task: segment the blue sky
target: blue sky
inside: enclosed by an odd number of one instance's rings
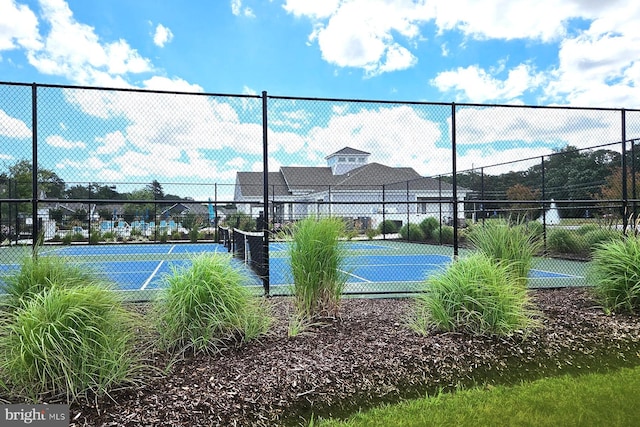
[[[120,0],[0,0],[0,81],[255,95],[266,89],[270,95],[385,100],[588,106],[636,109],[640,103],[640,3],[627,1],[529,0],[496,1],[324,0],[218,0],[214,1]],[[259,137],[259,100],[226,98],[196,102],[202,109],[189,113],[192,102],[173,100],[174,117],[163,117],[160,100],[156,111],[150,106],[151,121],[113,93],[108,100],[66,94],[58,101],[69,115],[38,131],[52,157],[42,162],[68,181],[159,182],[232,182],[236,170],[261,170],[261,152],[251,141]],[[277,102],[270,117],[273,146],[270,168],[292,164],[323,164],[324,156],[347,145],[373,153],[372,160],[393,166],[410,165],[426,176],[444,172],[451,165],[446,148],[447,118],[408,106],[287,104]],[[607,113],[526,113],[470,109],[459,114],[460,167],[492,164],[508,159],[542,155],[568,143],[581,146],[615,141],[620,135],[618,115]],[[13,148],[30,139],[31,123],[20,109],[0,101],[0,136],[9,142],[0,148],[0,159],[9,164],[23,154]],[[198,139],[194,130],[210,118],[225,125],[199,131],[224,133],[217,142],[179,143]],[[119,106],[101,115],[94,110],[103,103]],[[161,142],[152,129],[164,129],[170,140]],[[636,132],[640,118],[629,118],[630,133]],[[504,133],[520,125],[523,131]]]

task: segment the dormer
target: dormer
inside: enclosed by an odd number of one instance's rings
[[[327,160],[327,166],[331,168],[333,175],[342,175],[353,169],[363,166],[367,164],[370,153],[354,149],[349,147],[346,147],[324,158]]]

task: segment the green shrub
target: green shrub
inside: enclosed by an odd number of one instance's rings
[[[244,231],[255,231],[256,227],[256,220],[249,215],[242,212],[237,212],[226,216],[225,223],[228,227],[233,228],[237,228]]]
[[[542,244],[524,224],[512,225],[504,220],[486,221],[485,226],[475,226],[467,237],[479,251],[495,261],[508,266],[512,271],[513,280],[524,287],[527,283],[529,272],[533,263],[534,257],[540,249]]]
[[[67,233],[63,236],[62,241],[63,245],[70,245],[73,237],[71,233]]]
[[[0,372],[16,395],[23,396],[36,401],[45,396],[66,396],[67,401],[73,401],[79,396],[90,392],[99,396],[119,385],[133,381],[140,365],[133,348],[136,327],[140,328],[140,321],[134,321],[134,315],[123,307],[115,293],[97,285],[88,284],[77,288],[52,287],[33,296],[11,316],[4,319],[0,336]]]
[[[542,239],[542,237],[544,233],[544,225],[542,222],[534,220],[535,221],[529,221],[523,224],[527,230],[534,238],[538,239]]]
[[[596,228],[583,234],[578,229],[578,234],[581,234],[585,243],[592,252],[599,244],[608,242],[612,241],[621,240],[623,237],[622,233],[618,231],[613,229],[601,228]]]
[[[443,225],[440,230],[435,230],[434,238],[439,239],[441,244],[454,244],[454,227],[450,226]]]
[[[581,226],[577,229],[577,233],[580,235],[584,235],[591,232],[599,230],[603,229],[602,228],[596,224],[586,224]]]
[[[410,241],[424,241],[425,237],[424,233],[418,224],[410,223],[402,226],[399,231],[400,236],[404,239]]]
[[[90,234],[89,239],[90,244],[97,244],[99,243],[101,239],[101,235],[100,231],[96,230],[92,230]]]
[[[616,311],[621,310],[635,312],[640,308],[640,236],[628,236],[623,240],[615,240],[597,245],[593,254],[593,259],[588,274],[588,279],[594,286],[595,293],[607,311]]]
[[[159,233],[159,241],[162,243],[167,243],[168,239],[168,233],[167,231],[163,231]]]
[[[431,217],[426,217],[419,225],[423,232],[426,239],[437,239],[438,237],[440,224],[437,218]]]
[[[339,243],[339,239],[344,233],[344,223],[340,218],[328,217],[317,220],[313,218],[303,219],[295,224],[293,230],[293,238],[289,246],[289,251],[293,284],[294,301],[297,313],[301,317],[309,319],[319,315],[333,315],[337,313],[347,277],[344,271],[345,247]]]
[[[375,229],[369,228],[367,229],[366,229],[365,233],[368,239],[371,240],[380,233]]]
[[[194,243],[197,242],[199,237],[200,237],[200,233],[198,229],[196,228],[194,228],[189,231],[189,238],[190,242]]]
[[[107,241],[112,241],[116,239],[116,237],[115,233],[111,231],[107,231],[102,234],[102,238]]]
[[[503,263],[498,263],[480,252],[454,262],[443,273],[433,276],[427,280],[424,292],[415,299],[408,326],[420,334],[427,334],[434,329],[442,331],[469,331],[473,333],[507,335],[515,331],[529,329],[537,325],[536,316],[531,299],[525,288],[512,281],[512,270]]]
[[[160,347],[179,353],[190,351],[194,353],[217,353],[231,343],[243,343],[259,337],[267,332],[272,322],[266,306],[245,286],[250,284],[251,278],[237,266],[230,255],[216,253],[212,255],[204,253],[193,257],[190,266],[172,268],[172,273],[164,278],[167,286],[158,299],[154,301],[153,318],[160,336]]]
[[[550,251],[558,253],[575,254],[586,254],[588,250],[586,243],[582,238],[580,238],[576,231],[560,228],[555,228],[548,233],[547,240],[547,247]]]
[[[398,227],[397,223],[391,220],[385,220],[379,224],[378,228],[379,234],[390,234],[397,233],[398,231]]]

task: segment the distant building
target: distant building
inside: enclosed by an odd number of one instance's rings
[[[269,200],[272,207],[269,218],[275,222],[284,222],[304,217],[311,214],[328,214],[369,221],[373,227],[384,219],[394,220],[400,222],[419,222],[429,216],[437,218],[446,223],[453,219],[453,186],[442,180],[420,176],[414,169],[407,167],[391,167],[376,163],[369,163],[370,153],[346,147],[325,157],[328,166],[312,167],[281,167],[278,172],[269,172]],[[235,186],[234,199],[239,211],[256,216],[263,208],[263,172],[237,172]],[[471,190],[457,187],[458,219],[464,219],[463,200]],[[452,200],[441,204],[441,200]]]

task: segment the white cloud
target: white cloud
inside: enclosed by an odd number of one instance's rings
[[[31,65],[35,67],[40,73],[63,76],[76,84],[89,85],[110,85],[122,87],[129,87],[123,76],[131,73],[135,74],[152,71],[151,62],[143,57],[124,40],[117,40],[113,42],[102,42],[95,33],[94,28],[76,21],[67,3],[61,0],[41,0],[42,16],[50,26],[49,33],[45,35],[43,45],[30,47],[27,52],[27,57]]]
[[[588,29],[575,37],[564,40],[560,45],[558,66],[554,73],[554,79],[545,92],[551,100],[582,106],[622,107],[632,105],[637,105],[640,98],[640,87],[638,83],[640,76],[640,29],[637,24],[640,19],[640,5],[636,2],[627,2],[615,11],[594,20]]]
[[[66,139],[61,136],[57,135],[54,135],[46,137],[45,142],[50,146],[58,148],[67,149],[75,149],[79,148],[82,149],[86,148],[86,144],[81,141],[71,141]]]
[[[541,145],[550,149],[563,147],[567,145],[583,148],[618,142],[621,138],[621,119],[618,111],[604,110],[587,110],[551,108],[503,107],[458,107],[456,114],[456,143],[461,146],[485,146],[487,150],[500,150],[500,145],[508,146],[516,142],[523,150],[530,150],[526,145],[540,149]],[[503,153],[499,158],[492,154],[488,157],[493,159],[489,164],[514,160],[522,157],[507,158]]]
[[[457,101],[478,102],[476,103],[491,101],[512,102],[526,93],[541,86],[544,81],[543,74],[537,73],[529,64],[520,64],[509,71],[505,79],[501,80],[485,70],[476,65],[465,67],[460,67],[455,70],[440,72],[430,83],[443,92],[455,92]],[[498,67],[497,72],[503,71]]]
[[[392,2],[381,0],[362,0],[323,2],[309,2],[288,0],[284,6],[285,10],[295,16],[305,16],[314,20],[314,28],[309,37],[310,42],[317,41],[325,61],[341,67],[352,67],[364,69],[367,75],[372,76],[387,72],[405,69],[414,66],[418,60],[409,49],[400,43],[411,44],[419,35],[418,24],[423,21],[419,11],[420,6],[410,2]]]
[[[40,49],[42,45],[38,31],[38,22],[36,16],[27,5],[22,5],[18,4],[13,0],[0,0],[0,33],[0,51],[20,48],[31,49]]]
[[[246,17],[252,18],[256,17],[253,11],[250,7],[242,7],[242,0],[231,0],[231,7],[233,15],[237,16],[241,16],[242,15]]]
[[[341,0],[314,2],[299,0],[287,0],[283,7],[289,13],[297,17],[307,17],[312,21],[313,29],[309,37],[310,42],[317,41],[324,59],[337,66],[363,68],[368,76],[413,67],[418,60],[409,48],[416,48],[416,42],[424,40],[423,32],[425,24],[433,22],[441,34],[447,31],[456,31],[479,40],[492,39],[510,40],[517,39],[532,39],[548,42],[560,39],[566,35],[568,22],[572,19],[592,19],[610,10],[615,10],[617,1],[587,3],[574,1],[558,2],[554,0],[501,1],[490,3],[467,0],[452,2],[448,0],[425,1],[383,0]],[[441,45],[442,53],[446,57],[448,50],[445,45]]]
[[[283,8],[288,12],[298,17],[310,17],[315,19],[328,18],[337,10],[342,0],[325,0],[319,1],[297,0],[286,0]]]
[[[8,137],[13,138],[31,138],[31,131],[29,127],[21,120],[10,116],[4,111],[0,109],[0,136]]]
[[[153,76],[143,82],[143,88],[151,90],[169,91],[186,92],[201,93],[205,90],[199,85],[190,83],[180,78],[175,78],[171,79],[163,76]]]
[[[99,154],[113,154],[117,152],[126,145],[126,141],[125,137],[121,131],[115,131],[105,135],[104,137],[97,137],[96,141],[102,144],[95,150]]]
[[[402,106],[384,107],[331,117],[325,127],[313,127],[306,137],[307,156],[313,161],[348,146],[372,153],[371,161],[391,166],[405,166],[412,167],[421,174],[429,175],[449,170],[451,165],[451,150],[438,148],[435,144],[443,137],[441,124],[424,118],[412,106]]]
[[[257,91],[245,85],[246,86],[243,86],[242,94],[249,95],[256,95],[258,94]]]
[[[173,34],[171,30],[163,25],[159,23],[156,27],[153,39],[155,45],[160,47],[164,47],[167,43],[171,42],[173,38]]]

